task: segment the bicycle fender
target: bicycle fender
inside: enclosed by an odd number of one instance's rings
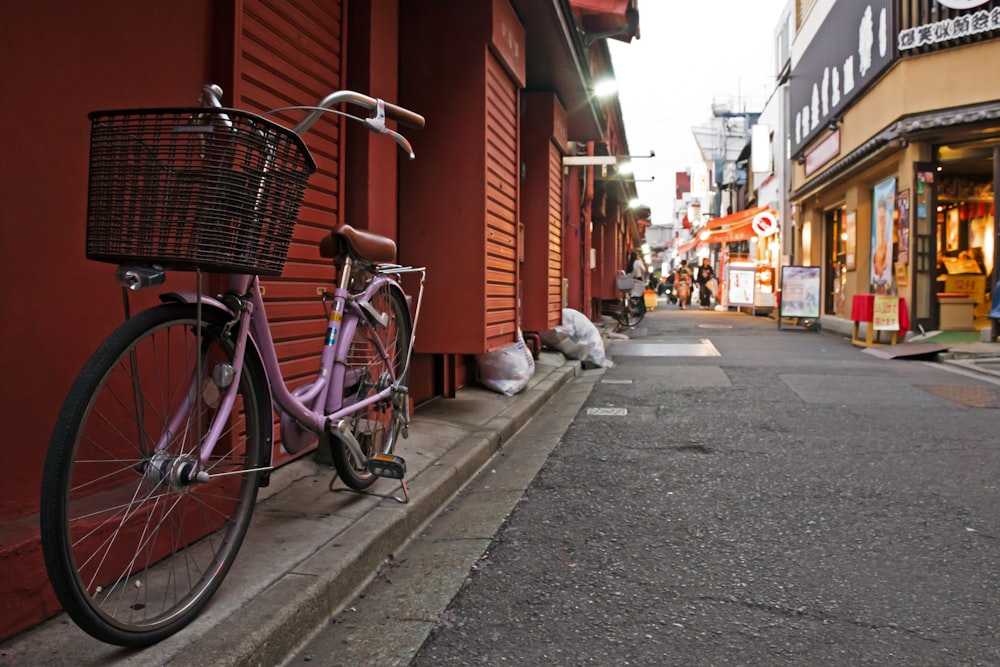
[[[256,367],[256,371],[262,374],[267,380],[267,374],[256,341],[252,336],[248,336],[248,347],[247,352],[250,356],[245,360],[248,365]],[[172,292],[159,295],[160,300],[166,303],[183,303],[192,304],[196,302],[197,296],[195,292]],[[231,317],[236,314],[220,300],[202,295],[202,306],[221,310]],[[273,445],[272,439],[268,437],[268,446],[264,447],[262,466],[269,468],[271,464]],[[269,381],[264,381],[262,389],[265,394],[266,404],[269,410],[274,406]],[[269,485],[270,472],[265,472],[260,477],[259,487],[265,487]]]
[[[165,303],[183,303],[194,304],[197,300],[197,296],[195,292],[171,292],[158,295],[160,300]],[[226,312],[232,317],[236,314],[220,300],[213,297],[203,295],[201,299],[203,304],[213,306]]]

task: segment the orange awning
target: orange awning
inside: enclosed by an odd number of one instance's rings
[[[699,238],[693,238],[689,240],[682,243],[677,246],[676,251],[679,254],[685,253],[695,247],[699,242]]]
[[[753,217],[748,219],[735,225],[731,225],[725,229],[718,229],[710,231],[706,243],[732,243],[747,240],[755,236],[752,226]]]
[[[709,220],[704,227],[704,229],[717,229],[721,227],[735,225],[745,222],[752,221],[755,216],[762,212],[769,210],[769,206],[761,206],[755,208],[742,210],[726,216]]]

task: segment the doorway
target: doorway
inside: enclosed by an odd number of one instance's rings
[[[996,251],[994,160],[995,142],[974,142],[938,146],[935,150],[935,174],[936,214],[935,237],[937,248],[935,279],[939,315],[938,329],[977,331],[992,327],[989,314],[995,277]]]
[[[829,210],[825,213],[824,264],[824,283],[826,287],[824,303],[824,313],[840,317],[846,317],[846,274],[847,232],[844,226],[844,211],[842,207]]]

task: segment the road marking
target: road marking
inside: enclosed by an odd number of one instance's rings
[[[594,416],[626,416],[629,411],[625,408],[587,408],[587,414]]]
[[[717,357],[721,355],[709,339],[700,339],[700,342],[678,343],[655,343],[615,342],[610,347],[610,354],[614,357],[622,356],[639,357]]]
[[[633,380],[631,379],[602,379],[601,382],[603,384],[632,384]]]

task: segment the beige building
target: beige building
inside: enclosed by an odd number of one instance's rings
[[[820,268],[820,319],[825,327],[850,332],[855,321],[870,327],[873,294],[901,298],[904,307],[898,313],[901,330],[975,330],[994,326],[988,316],[996,263],[995,193],[1000,153],[1000,78],[990,72],[1000,60],[1000,3],[946,0],[843,0],[812,5],[812,14],[801,18],[797,39],[809,40],[794,46],[790,101],[792,173],[790,197],[794,212],[791,264]],[[817,16],[823,4],[830,8],[823,17]]]

